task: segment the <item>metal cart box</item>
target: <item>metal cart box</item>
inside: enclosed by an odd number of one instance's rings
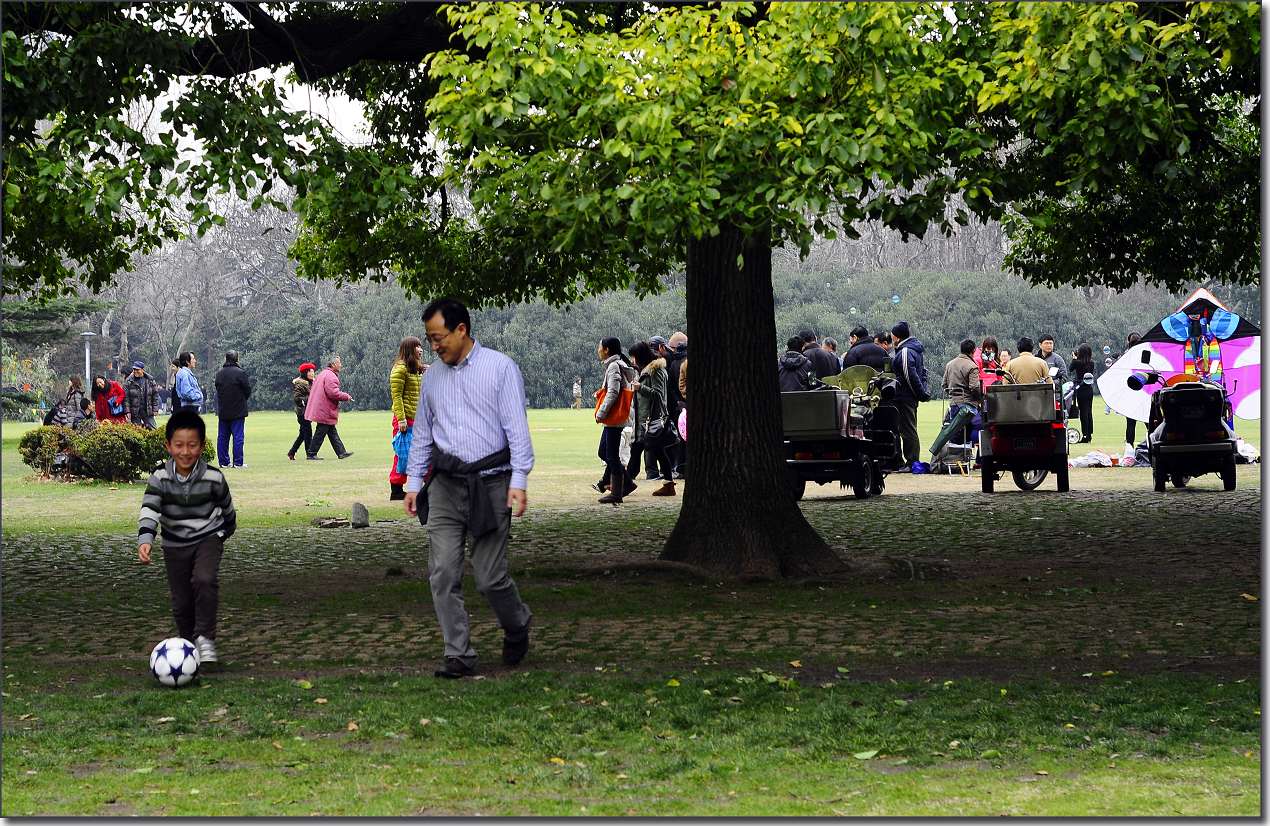
[[[843,437],[848,432],[850,397],[845,391],[813,391],[781,392],[784,437],[791,440]]]
[[[1031,384],[995,384],[987,388],[986,414],[990,421],[1001,423],[1022,423],[1054,420],[1056,414],[1055,399],[1055,389],[1053,384],[1047,382]]]

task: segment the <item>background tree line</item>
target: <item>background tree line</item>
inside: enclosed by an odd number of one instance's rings
[[[192,350],[200,359],[200,379],[208,386],[227,349],[237,349],[254,383],[253,409],[289,409],[291,384],[298,363],[343,355],[342,383],[363,410],[388,408],[387,374],[401,337],[421,333],[420,304],[393,282],[344,285],[300,279],[286,253],[295,233],[294,215],[276,210],[251,211],[242,204],[225,224],[200,238],[170,244],[138,260],[137,270],[119,275],[100,303],[81,305],[88,313],[64,327],[59,341],[7,342],[7,355],[47,364],[51,372],[41,374],[46,395],[58,396],[68,376],[82,373],[83,353],[78,332],[92,328],[94,372],[107,372],[107,361],[122,366],[141,358],[155,377],[166,380],[166,367],[179,351]],[[1020,335],[1054,334],[1064,355],[1082,342],[1119,351],[1127,331],[1144,331],[1177,306],[1183,295],[1141,284],[1119,293],[1105,288],[1040,288],[1002,270],[1002,232],[997,224],[972,224],[951,238],[936,236],[902,242],[898,233],[862,223],[858,239],[841,238],[817,244],[805,260],[794,250],[778,250],[773,267],[777,342],[806,327],[838,340],[844,353],[849,331],[859,323],[875,333],[904,318],[924,343],[933,384],[962,339],[995,335],[1008,349]],[[536,301],[475,312],[474,331],[483,343],[514,355],[522,366],[529,404],[534,407],[568,406],[574,375],[581,376],[588,393],[601,379],[593,347],[602,336],[616,335],[624,344],[686,328],[682,272],[666,278],[664,292],[640,299],[633,291],[612,292],[557,309]],[[1256,287],[1207,284],[1231,308],[1254,319],[1260,316],[1260,293]]]

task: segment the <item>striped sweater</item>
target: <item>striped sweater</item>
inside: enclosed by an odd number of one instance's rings
[[[209,466],[201,457],[185,481],[178,480],[174,459],[169,459],[150,476],[143,498],[139,521],[138,544],[152,543],[160,525],[164,544],[169,547],[191,546],[217,532],[223,532],[223,538],[229,538],[236,530],[236,514],[226,479],[220,470]]]

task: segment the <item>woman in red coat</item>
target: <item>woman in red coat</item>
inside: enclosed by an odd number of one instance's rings
[[[120,383],[113,381],[108,381],[102,374],[95,377],[92,389],[92,396],[95,406],[95,416],[99,422],[109,421],[118,423],[127,422],[126,403],[126,392]]]

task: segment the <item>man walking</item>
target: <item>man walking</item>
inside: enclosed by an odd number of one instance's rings
[[[897,389],[894,402],[899,412],[899,427],[903,456],[907,468],[901,468],[900,472],[911,470],[913,463],[919,461],[920,447],[917,425],[918,404],[930,398],[924,361],[924,344],[912,336],[907,321],[900,321],[893,326],[891,333],[895,345],[891,358],[892,368],[897,378]]]
[[[407,467],[405,510],[429,525],[429,578],[435,609],[444,641],[444,661],[434,676],[455,679],[473,675],[478,657],[470,642],[469,624],[462,591],[465,540],[470,534],[473,544],[471,559],[477,589],[488,601],[504,631],[502,661],[511,667],[520,663],[527,653],[532,615],[508,573],[507,548],[512,516],[522,517],[527,507],[527,477],[535,462],[527,421],[523,379],[517,364],[506,355],[483,347],[472,336],[468,309],[456,300],[444,298],[431,302],[422,313],[427,338],[439,360],[424,376]]]
[[[676,331],[670,336],[669,340],[655,343],[659,336],[654,336],[650,343],[656,353],[667,360],[667,412],[672,422],[677,422],[681,412],[686,405],[686,399],[680,390],[680,379],[682,367],[687,358],[688,338],[684,332]],[[686,443],[678,442],[666,449],[665,453],[671,461],[674,479],[683,479],[686,474]]]
[[[150,429],[156,428],[155,417],[159,411],[158,383],[146,373],[144,361],[133,361],[131,373],[125,382],[127,418],[132,423]]]
[[[230,441],[232,435],[233,445],[232,466],[238,468],[246,467],[244,459],[245,418],[248,414],[247,402],[251,394],[251,387],[246,373],[239,365],[239,357],[237,351],[227,351],[224,364],[217,373],[214,380],[218,402],[218,430],[217,451],[219,467],[224,468],[230,466]]]
[[[338,458],[342,460],[352,455],[352,451],[347,451],[337,431],[340,402],[352,401],[351,395],[341,390],[338,376],[342,369],[342,360],[338,355],[329,360],[327,368],[317,375],[310,391],[303,417],[316,425],[306,458],[310,460],[322,460],[317,454],[328,435]]]

